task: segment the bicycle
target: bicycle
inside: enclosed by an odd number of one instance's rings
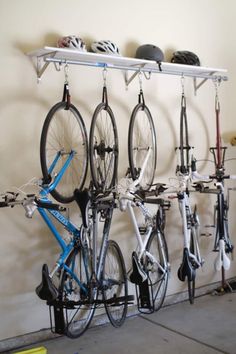
[[[61,249],[61,253],[58,258],[54,267],[49,273],[48,267],[45,263],[42,268],[42,281],[35,291],[41,300],[45,300],[50,310],[51,328],[53,332],[66,335],[72,338],[76,338],[84,333],[91,322],[97,306],[105,305],[106,312],[112,325],[118,327],[122,325],[126,316],[129,301],[133,300],[133,296],[128,296],[127,276],[123,257],[120,249],[116,241],[108,240],[113,211],[115,205],[113,196],[106,197],[98,195],[94,190],[75,191],[74,197],[80,207],[83,223],[79,230],[63,213],[67,211],[64,206],[54,203],[48,198],[48,194],[52,192],[61,180],[71,158],[70,154],[55,179],[48,185],[42,185],[39,196],[28,194],[22,199],[18,193],[8,193],[4,195],[0,207],[14,206],[19,204],[24,207],[27,217],[32,217],[36,209],[53,234]],[[62,224],[68,235],[66,239],[59,233],[55,225],[54,220]],[[98,222],[103,222],[101,247],[98,246]],[[53,324],[54,315],[55,329]]]
[[[49,111],[44,122],[41,135],[40,146],[40,159],[43,178],[43,184],[49,184],[60,172],[61,176],[58,182],[50,192],[55,199],[61,203],[69,203],[73,201],[74,197],[73,193],[75,189],[82,189],[86,178],[88,166],[88,141],[86,129],[83,119],[79,111],[71,102],[71,96],[69,91],[68,74],[68,66],[65,64],[65,80],[62,100],[54,105]],[[70,155],[70,159],[66,158]]]
[[[188,295],[190,304],[194,304],[195,290],[196,270],[203,265],[204,261],[201,256],[199,244],[199,229],[200,223],[196,206],[192,209],[190,201],[190,186],[194,177],[198,177],[195,166],[195,160],[191,154],[192,147],[189,145],[188,132],[188,127],[186,107],[186,98],[184,92],[184,86],[183,89],[181,99],[180,128],[180,146],[175,150],[179,150],[180,162],[177,166],[176,172],[178,183],[177,192],[177,196],[181,218],[182,218],[183,236],[184,243],[183,244],[183,254],[182,261],[178,269],[177,274],[180,281],[184,282],[187,277],[188,289]]]
[[[222,146],[220,128],[220,106],[218,94],[218,87],[221,82],[215,81],[215,101],[216,143],[216,147],[210,147],[210,151],[213,155],[215,169],[215,173],[207,177],[212,181],[215,181],[216,189],[211,189],[200,184],[198,186],[198,190],[202,193],[213,193],[217,195],[216,203],[214,207],[214,221],[212,226],[215,228],[215,235],[213,251],[218,253],[214,263],[215,269],[222,272],[221,288],[218,290],[221,292],[230,287],[226,282],[225,277],[225,271],[229,270],[231,261],[228,255],[233,253],[234,247],[230,238],[228,223],[228,215],[229,207],[228,196],[225,192],[224,181],[227,179],[236,179],[236,176],[226,174],[224,165],[225,163],[225,156],[227,147]]]

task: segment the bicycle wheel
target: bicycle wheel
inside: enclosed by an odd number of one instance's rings
[[[40,145],[40,157],[42,172],[44,180],[48,183],[56,176],[58,175],[69,156],[73,154],[73,157],[69,165],[66,169],[61,179],[55,189],[51,191],[52,196],[58,201],[62,203],[68,203],[74,200],[73,192],[76,188],[81,189],[84,184],[87,172],[88,162],[88,142],[86,129],[82,118],[76,107],[71,104],[67,110],[65,102],[59,102],[51,108],[45,120],[42,131]]]
[[[180,119],[180,171],[181,173],[185,173],[189,172],[189,151],[190,149],[188,137],[188,127],[186,109],[186,104],[185,97],[182,97],[182,103]]]
[[[95,301],[97,290],[89,288],[89,283],[91,275],[91,265],[90,267],[91,256],[82,248],[74,248],[66,261],[66,265],[80,281],[81,285],[75,280],[69,272],[64,269],[61,276],[61,282],[59,288],[59,300],[63,301],[64,312],[67,323],[66,331],[65,334],[69,337],[76,338],[83,334],[88,327],[93,317],[95,309]]]
[[[128,149],[129,165],[132,179],[135,180],[139,177],[142,167],[148,152],[151,151],[146,167],[144,171],[142,180],[140,182],[140,187],[145,190],[148,190],[152,185],[155,173],[156,165],[156,158],[157,154],[156,143],[156,135],[153,120],[150,112],[147,106],[142,103],[138,103],[135,107],[132,113],[129,126],[128,139]]]
[[[102,103],[97,106],[93,115],[90,131],[89,146],[90,161],[91,173],[92,178],[95,188],[99,190],[104,191],[108,190],[113,187],[116,181],[117,174],[118,156],[118,136],[116,124],[114,116],[112,110],[106,103]]]
[[[148,241],[146,249],[155,259],[158,262],[153,262],[150,257],[146,256],[146,263],[144,268],[148,276],[149,281],[151,285],[151,289],[152,293],[154,311],[158,311],[161,307],[164,301],[167,289],[169,274],[168,255],[168,251],[166,241],[163,233],[158,230],[154,230],[151,234]]]
[[[105,261],[104,266],[102,284],[103,282],[103,295],[105,306],[106,311],[109,319],[111,323],[114,327],[120,327],[123,323],[126,317],[128,304],[128,288],[127,279],[124,260],[120,249],[117,243],[113,240],[109,240],[105,256]]]
[[[191,272],[191,276],[187,276],[188,286],[188,291],[190,305],[194,303],[195,293],[195,283],[196,271],[192,273]],[[190,253],[193,253],[191,254],[196,255],[196,249],[194,239],[195,235],[194,234],[195,230],[191,229],[190,242]],[[194,262],[195,261],[190,259],[191,264],[194,269],[198,268],[198,265]]]

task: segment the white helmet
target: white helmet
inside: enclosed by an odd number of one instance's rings
[[[82,51],[87,51],[86,48],[85,42],[80,38],[78,36],[72,35],[70,36],[66,36],[59,38],[58,42],[57,43],[57,47],[62,48],[68,48],[77,50]]]
[[[114,43],[109,40],[101,40],[103,41],[94,42],[91,44],[91,48],[93,52],[101,54],[117,55],[121,55],[120,54],[118,47]]]

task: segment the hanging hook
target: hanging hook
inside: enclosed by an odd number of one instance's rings
[[[139,79],[140,92],[142,92],[142,81],[143,75],[142,77],[143,74],[141,70],[140,70],[138,75]]]
[[[181,82],[182,92],[182,96],[186,95],[185,94],[185,78],[183,74],[181,77]]]
[[[105,65],[102,73],[103,79],[103,86],[106,87],[107,73],[107,69]]]
[[[219,88],[221,83],[221,79],[220,77],[216,77],[213,81],[214,82],[215,90],[215,110],[219,112],[220,110],[219,94]]]
[[[151,72],[143,72],[144,75],[147,80],[150,80],[151,78]]]
[[[65,84],[68,84],[68,78],[69,74],[68,76],[69,68],[69,67],[67,63],[66,63],[64,67],[65,82]]]

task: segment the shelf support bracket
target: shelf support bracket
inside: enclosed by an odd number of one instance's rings
[[[140,65],[138,68],[137,66],[137,70],[129,77],[131,78],[128,78],[128,70],[124,71],[125,81],[126,87],[127,89],[129,85],[135,78],[139,73],[144,68],[145,64]]]
[[[202,80],[197,85],[197,78],[195,77],[193,78],[194,90],[194,94],[196,97],[198,89],[209,79],[206,78]]]
[[[194,93],[196,97],[197,91],[204,83],[210,79],[215,80],[220,80],[227,81],[228,79],[228,77],[226,76],[221,76],[215,75],[215,72],[211,72],[213,73],[209,73],[209,77],[202,80],[197,84],[197,77],[194,77],[193,79],[194,89]]]
[[[38,56],[36,58],[36,63],[35,67],[36,67],[37,78],[38,82],[40,81],[42,76],[49,65],[50,63],[50,61],[46,61],[47,56],[48,57],[53,58],[55,56],[56,52],[52,53],[50,53],[46,55]]]

